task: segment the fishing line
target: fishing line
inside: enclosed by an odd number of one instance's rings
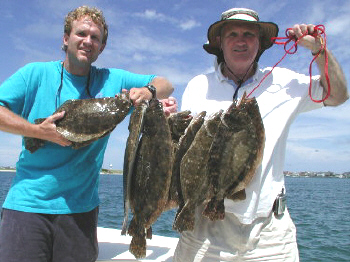
[[[325,29],[324,25],[318,25],[314,27],[314,32],[310,35],[316,38],[320,38],[321,47],[317,53],[312,55],[314,56],[309,66],[309,74],[310,78],[309,91],[309,95],[312,101],[318,103],[324,102],[328,98],[330,94],[330,90],[331,90],[329,77],[328,70],[328,55],[326,51],[326,36]],[[320,54],[324,54],[325,60],[325,76],[327,83],[327,94],[323,99],[319,100],[315,100],[312,96],[311,89],[312,91],[312,65],[314,61],[318,58]],[[266,78],[281,61],[289,54],[295,54],[297,50],[297,46],[300,40],[307,35],[309,35],[308,32],[303,33],[303,35],[298,39],[293,35],[288,32],[293,28],[287,28],[285,32],[286,36],[284,37],[272,37],[271,40],[276,44],[280,45],[284,45],[285,54],[282,57],[272,68],[261,80],[259,83],[247,96],[248,97],[257,89]],[[291,41],[295,41],[290,48],[287,47]],[[279,41],[284,40],[286,41]]]

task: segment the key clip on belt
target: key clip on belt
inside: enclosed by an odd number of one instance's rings
[[[278,195],[274,203],[273,207],[273,211],[275,215],[275,216],[279,216],[283,215],[284,212],[286,207],[286,194],[284,192],[284,188],[282,188],[282,192]]]

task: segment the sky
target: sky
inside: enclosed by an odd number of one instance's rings
[[[110,30],[106,48],[94,64],[98,67],[108,67],[120,68],[140,74],[154,74],[165,77],[171,81],[175,88],[173,95],[181,106],[181,97],[188,81],[196,75],[213,71],[213,56],[206,53],[201,46],[207,41],[206,37],[208,26],[220,19],[221,12],[234,7],[245,7],[257,10],[261,21],[272,21],[279,25],[279,36],[283,36],[286,29],[298,23],[324,24],[326,30],[327,46],[334,54],[341,66],[349,84],[350,60],[350,34],[345,32],[350,26],[350,1],[346,0],[275,1],[271,0],[248,0],[242,1],[210,0],[169,0],[165,1],[137,0],[105,0],[84,1],[76,0],[67,1],[55,0],[0,0],[0,30],[2,37],[0,44],[0,84],[24,65],[30,62],[64,60],[64,53],[61,49],[62,42],[64,17],[70,11],[81,5],[95,6],[103,11]],[[300,115],[291,128],[287,143],[285,171],[331,171],[339,173],[350,171],[350,105],[348,101],[342,105],[334,108],[328,107]],[[128,117],[112,132],[105,155],[103,168],[122,169],[125,145],[128,134]],[[21,147],[21,136],[0,132],[0,166],[15,166]],[[312,57],[309,51],[300,47],[296,54],[287,56],[279,65],[307,75]],[[284,54],[283,46],[275,45],[264,53],[259,62],[261,67],[274,66]],[[313,75],[318,74],[317,67],[313,66]]]

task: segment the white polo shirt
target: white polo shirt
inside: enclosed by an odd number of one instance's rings
[[[236,215],[242,224],[249,224],[258,217],[267,217],[271,211],[274,200],[284,186],[284,177],[283,172],[287,138],[290,127],[296,117],[301,113],[322,107],[324,103],[316,103],[311,100],[308,93],[310,81],[309,76],[297,73],[288,69],[276,67],[249,97],[256,97],[264,125],[266,138],[263,158],[262,163],[257,169],[253,179],[246,189],[246,199],[241,201],[233,201],[225,198],[225,210]],[[202,111],[207,111],[207,116],[222,109],[225,110],[231,105],[235,87],[221,72],[218,68],[221,68],[222,64],[219,66],[215,65],[215,71],[210,73],[196,76],[189,82],[183,94],[181,110],[190,110],[194,116]],[[242,97],[244,91],[248,94],[258,85],[260,81],[272,68],[261,69],[258,67],[254,76],[244,83],[238,92],[238,98]],[[323,89],[320,84],[319,76],[315,76],[312,81],[312,98],[320,100],[323,94]]]

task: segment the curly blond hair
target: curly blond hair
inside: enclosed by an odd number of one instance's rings
[[[105,18],[102,11],[97,8],[93,7],[83,6],[81,6],[71,11],[66,15],[64,23],[64,33],[68,35],[70,35],[72,29],[72,25],[73,21],[78,20],[83,17],[87,16],[91,18],[93,22],[102,26],[104,31],[103,33],[102,44],[106,44],[108,36],[108,26],[106,23]],[[67,46],[63,45],[62,48],[65,52],[67,50]]]

